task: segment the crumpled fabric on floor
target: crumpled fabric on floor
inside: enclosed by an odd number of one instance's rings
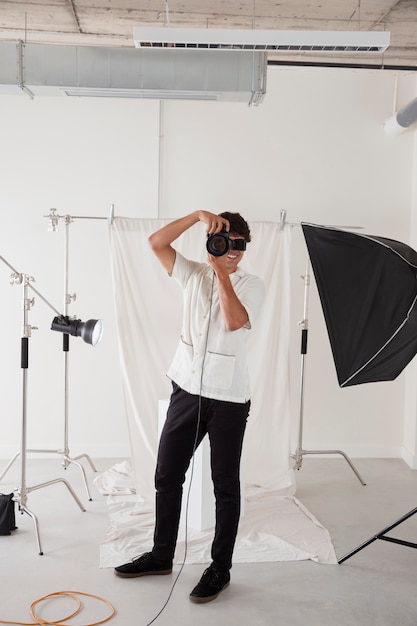
[[[323,564],[336,564],[337,560],[329,533],[297,498],[272,491],[267,491],[253,485],[246,485],[245,494],[244,513],[241,519],[233,559],[234,563],[284,561],[297,560],[311,560]],[[151,549],[153,540],[154,522],[154,503],[138,498],[134,493],[134,478],[128,462],[117,465],[95,478],[95,483],[100,492],[108,495],[109,528],[100,547],[100,567],[115,567]],[[186,542],[185,525],[180,525],[177,547],[174,561],[178,564],[183,562],[186,547],[187,549],[186,563],[209,563],[213,529],[201,531],[188,527]],[[117,475],[120,474],[121,486],[117,484]]]

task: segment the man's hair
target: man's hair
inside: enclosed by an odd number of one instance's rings
[[[227,211],[219,214],[222,217],[228,220],[230,224],[230,228],[229,232],[238,234],[244,238],[246,242],[250,242],[251,238],[250,229],[248,224],[244,218],[238,213],[232,213]]]

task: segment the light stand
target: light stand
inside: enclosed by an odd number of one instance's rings
[[[28,514],[32,519],[34,524],[39,554],[43,555],[39,532],[38,521],[36,516],[27,506],[27,497],[30,492],[58,482],[63,482],[76,502],[81,511],[85,511],[84,507],[67,481],[61,478],[56,479],[34,486],[28,488],[26,480],[27,440],[27,376],[29,364],[29,339],[31,336],[31,331],[36,328],[29,325],[28,317],[31,306],[34,304],[34,299],[28,298],[28,292],[29,286],[49,306],[59,315],[59,313],[33,286],[30,282],[34,279],[26,274],[19,274],[4,258],[0,256],[1,260],[12,269],[11,284],[23,284],[23,324],[21,342],[21,365],[23,377],[22,386],[22,424],[21,449],[7,466],[0,477],[2,478],[16,458],[20,455],[21,463],[21,480],[20,485],[15,489],[13,500],[18,503],[19,512]]]
[[[63,336],[64,368],[64,444],[62,449],[56,450],[42,451],[45,452],[54,452],[62,455],[62,465],[66,470],[70,464],[76,465],[81,472],[88,499],[92,500],[84,468],[82,464],[78,462],[82,458],[86,459],[94,472],[98,471],[89,455],[85,453],[73,458],[70,456],[69,443],[69,419],[68,400],[69,378],[69,337],[66,332]],[[63,220],[65,225],[65,241],[64,264],[64,316],[68,317],[68,307],[71,302],[76,299],[76,294],[69,294],[68,290],[69,262],[69,226],[75,217],[68,215],[61,216],[56,213],[56,209],[51,208],[48,217],[50,225],[49,230],[54,231],[58,229],[59,220]],[[109,218],[93,217],[79,217],[79,219],[108,219],[111,224],[114,217],[114,205],[111,205]]]
[[[389,238],[345,233],[334,228],[302,223],[303,232],[314,269],[318,289],[325,318],[340,386],[344,387],[361,384],[395,380],[417,353],[416,329],[416,282],[417,252],[406,244]],[[417,513],[417,507],[413,509],[372,536],[338,560],[339,565],[378,539],[417,549],[417,543],[389,536],[387,534]]]
[[[33,453],[57,454],[62,456],[62,465],[65,470],[72,464],[78,467],[81,473],[88,500],[92,500],[84,467],[78,461],[83,458],[87,460],[91,467],[94,473],[97,471],[95,466],[90,456],[84,453],[73,458],[70,456],[69,441],[69,334],[76,334],[71,332],[67,332],[63,327],[51,329],[58,330],[63,333],[64,373],[64,436],[63,447],[58,449],[31,449],[26,451]],[[52,208],[48,216],[44,216],[49,219],[49,230],[55,232],[58,228],[59,220],[63,220],[65,224],[64,278],[64,315],[59,317],[69,320],[68,313],[68,307],[71,302],[76,299],[76,294],[69,294],[68,290],[69,242],[69,226],[75,217],[69,215],[61,216],[56,213],[56,209]],[[110,204],[109,218],[95,217],[82,217],[80,216],[76,219],[96,219],[98,220],[107,219],[111,225],[114,219],[114,205]],[[21,452],[17,452],[7,465],[0,477],[0,481],[19,455]],[[59,326],[58,318],[54,319],[55,326]]]
[[[294,469],[299,470],[302,466],[303,457],[306,455],[323,454],[337,454],[343,456],[364,487],[366,484],[361,477],[359,473],[347,455],[342,450],[305,450],[302,443],[303,433],[304,403],[305,379],[305,369],[307,352],[308,336],[308,307],[309,297],[310,275],[310,266],[309,259],[307,258],[305,274],[303,278],[304,280],[304,302],[303,319],[299,324],[301,327],[301,366],[300,389],[299,427],[298,436],[298,444],[295,453],[291,456],[295,461]]]

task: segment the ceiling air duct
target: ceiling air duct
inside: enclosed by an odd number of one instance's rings
[[[267,57],[265,52],[256,52],[246,55],[236,52],[224,51],[214,58],[207,50],[159,50],[107,47],[67,46],[48,44],[25,44],[21,42],[0,42],[0,93],[25,93],[32,97],[40,95],[56,95],[86,97],[105,97],[238,101],[254,104],[261,102],[266,90]]]
[[[387,134],[394,135],[400,134],[412,128],[414,130],[416,129],[417,115],[417,98],[415,98],[405,106],[385,121],[384,128]]]
[[[237,29],[201,29],[169,27],[135,27],[134,32],[135,47],[141,48],[188,49],[188,50],[203,49],[212,51],[237,50],[251,51],[255,50],[277,52],[292,51],[366,53],[370,52],[381,53],[386,50],[390,43],[390,33],[383,31],[333,31],[275,30]]]

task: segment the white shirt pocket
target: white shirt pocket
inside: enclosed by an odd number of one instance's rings
[[[229,389],[232,385],[234,373],[236,356],[232,355],[227,355],[211,352],[207,352],[204,367],[203,381],[205,386],[220,389]]]

